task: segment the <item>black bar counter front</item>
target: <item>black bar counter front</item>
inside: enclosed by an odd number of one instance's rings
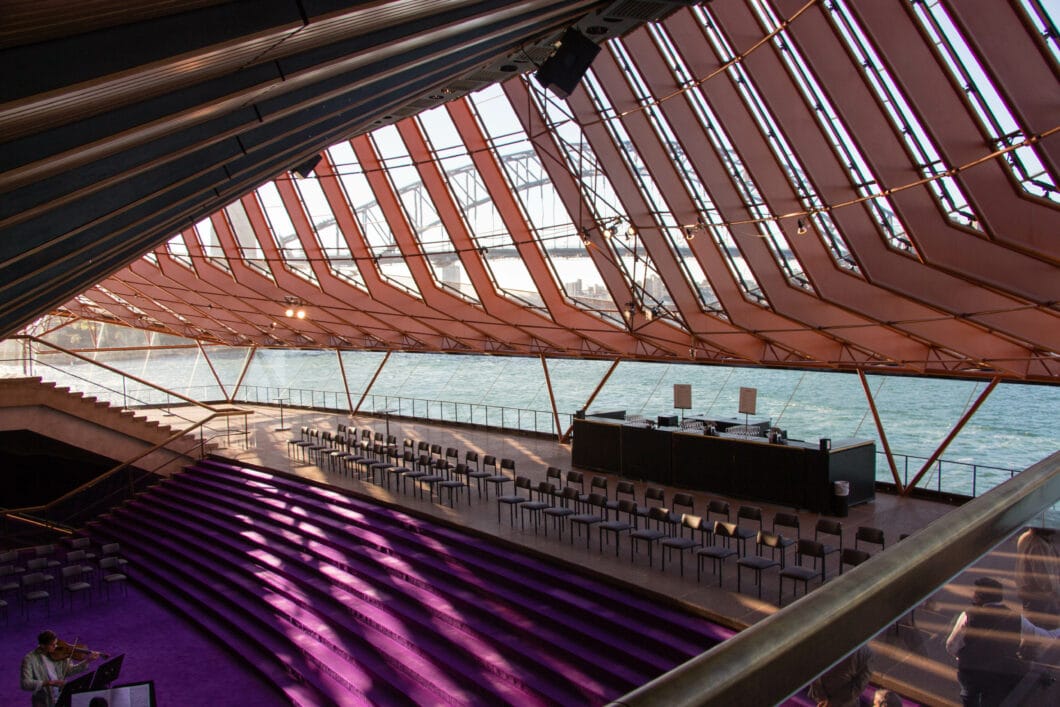
[[[784,444],[769,443],[765,438],[750,438],[723,434],[715,436],[672,428],[656,428],[626,424],[615,420],[587,418],[574,420],[572,464],[575,468],[614,474],[630,479],[710,492],[729,497],[760,501],[828,514],[832,512],[836,480],[849,482],[848,505],[871,501],[875,495],[875,443],[863,440],[839,441],[829,449],[821,449],[819,444],[791,441]]]

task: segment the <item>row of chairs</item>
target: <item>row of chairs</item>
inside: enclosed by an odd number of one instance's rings
[[[24,617],[34,603],[45,603],[50,616],[52,595],[58,591],[61,607],[69,596],[70,606],[79,594],[91,604],[93,591],[98,587],[109,599],[111,586],[120,586],[123,593],[127,593],[126,582],[128,561],[121,556],[119,543],[108,543],[100,547],[98,556],[87,537],[73,539],[68,550],[60,555],[55,544],[36,546],[25,551],[16,549],[0,553],[0,608],[7,610],[10,596],[19,606]]]
[[[472,488],[488,499],[491,487],[499,495],[506,484],[512,482],[515,476],[515,463],[512,459],[480,454],[467,449],[462,456],[457,448],[405,438],[399,446],[396,437],[365,429],[360,431],[340,425],[336,434],[307,427],[302,428],[299,436],[289,440],[289,450],[305,461],[312,462],[327,470],[366,479],[390,489],[393,478],[395,490],[408,491],[411,482],[413,490],[422,497],[424,489],[428,489],[430,500],[434,499],[436,491],[440,501],[444,490],[452,507],[460,494],[465,492],[470,505]]]
[[[830,555],[839,554],[839,571],[865,561],[870,555],[862,546],[886,547],[883,530],[859,525],[854,536],[854,547],[843,547],[844,528],[840,521],[821,518],[815,525],[813,538],[803,538],[798,514],[779,512],[774,515],[770,531],[766,530],[760,506],[738,505],[734,518],[729,502],[717,499],[709,500],[700,515],[695,514],[697,503],[693,494],[676,493],[667,506],[664,489],[649,486],[645,490],[643,504],[638,504],[634,484],[618,480],[612,496],[608,477],[592,476],[587,489],[583,473],[548,467],[545,481],[534,485],[528,477],[516,476],[514,492],[497,498],[499,523],[502,505],[509,506],[509,522],[513,524],[517,507],[524,530],[529,516],[536,532],[542,527],[547,535],[550,524],[562,540],[565,524],[569,524],[570,543],[584,530],[587,548],[591,546],[591,528],[597,528],[599,549],[603,551],[605,537],[613,540],[617,557],[623,533],[630,539],[630,561],[634,561],[640,545],[646,546],[650,566],[654,566],[654,547],[659,545],[661,569],[676,551],[683,577],[685,552],[695,555],[698,581],[708,561],[720,584],[725,560],[736,557],[739,592],[744,569],[753,572],[761,596],[761,575],[776,566],[780,573],[780,595],[782,600],[785,579],[790,579],[796,592],[800,582],[805,590],[819,574],[822,583],[827,580],[826,563]],[[788,547],[795,547],[795,564],[788,568],[786,556]],[[802,566],[809,559],[813,559],[813,569]],[[747,545],[753,540],[755,552],[748,552]]]
[[[775,512],[767,531],[761,507],[741,503],[734,511],[730,502],[713,498],[701,506],[693,494],[676,493],[667,505],[665,489],[648,485],[640,501],[633,483],[601,476],[548,466],[544,481],[535,484],[529,477],[516,474],[514,461],[465,451],[462,462],[458,449],[406,438],[399,447],[397,438],[367,429],[357,430],[340,425],[336,435],[306,427],[288,444],[303,447],[302,457],[332,471],[347,471],[388,487],[395,478],[395,487],[407,493],[409,482],[421,497],[425,488],[441,502],[443,489],[452,508],[460,493],[466,492],[469,505],[473,484],[480,498],[488,499],[491,485],[495,489],[498,523],[507,507],[510,525],[518,514],[524,530],[530,521],[534,531],[554,529],[562,540],[566,530],[573,545],[575,536],[584,534],[587,547],[591,547],[591,530],[596,527],[600,550],[613,539],[617,556],[622,534],[629,537],[631,562],[642,546],[646,547],[650,566],[654,566],[654,547],[660,547],[660,568],[677,552],[682,577],[686,552],[696,557],[698,581],[708,561],[720,584],[725,561],[735,557],[740,592],[744,570],[752,572],[761,597],[763,572],[777,567],[782,601],[785,581],[789,579],[796,594],[800,583],[805,593],[816,578],[827,582],[827,561],[834,554],[838,556],[838,572],[867,560],[870,547],[886,548],[883,530],[859,525],[854,534],[854,547],[844,547],[845,529],[840,521],[822,518],[815,523],[812,537],[803,537],[798,514]],[[788,548],[794,548],[795,564],[787,565]],[[515,485],[510,493],[503,493],[506,483]]]

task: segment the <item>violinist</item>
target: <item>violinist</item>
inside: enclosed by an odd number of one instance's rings
[[[38,646],[23,658],[21,666],[21,689],[32,692],[31,701],[32,707],[54,707],[62,687],[68,677],[86,670],[90,662],[99,658],[100,654],[94,651],[78,650],[79,646],[73,646],[60,640],[54,631],[46,630],[38,635]]]

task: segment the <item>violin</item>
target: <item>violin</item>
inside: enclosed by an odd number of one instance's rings
[[[53,648],[49,650],[48,654],[51,659],[57,662],[70,659],[78,661],[88,658],[94,653],[105,659],[110,657],[108,654],[93,650],[88,648],[83,644],[73,643],[69,643],[61,639],[57,639]]]

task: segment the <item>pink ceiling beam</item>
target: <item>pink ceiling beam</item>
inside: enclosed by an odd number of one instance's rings
[[[1028,349],[1014,345],[1009,340],[983,335],[982,328],[957,321],[952,313],[931,309],[868,283],[837,268],[819,239],[799,237],[794,218],[783,222],[792,249],[799,257],[811,250],[815,255],[802,263],[816,286],[824,288],[822,294],[843,301],[844,305],[923,340],[965,352],[973,359],[1006,359],[1026,357]],[[742,62],[784,133],[785,138],[807,172],[805,176],[813,184],[830,184],[832,193],[824,195],[830,204],[855,197],[853,187],[840,188],[845,176],[830,145],[824,139],[804,100],[771,47],[764,47],[746,56]],[[786,175],[777,165],[758,130],[744,130],[743,143],[758,143],[754,154],[747,157],[762,193],[775,213],[794,213],[803,209]],[[874,253],[897,264],[897,277],[908,283],[902,293],[907,295],[922,286],[923,278],[913,278],[908,270],[924,267],[881,246],[879,236],[869,239],[862,234],[879,231],[862,207],[851,207],[830,212],[846,240],[848,233],[859,233],[859,241],[868,242]],[[746,6],[716,6],[718,23],[738,51],[761,39],[764,32]],[[713,105],[727,126],[753,126],[753,118],[739,102],[735,111],[723,112],[730,104],[718,99],[718,89],[728,88],[728,83],[708,82]],[[970,286],[955,277],[944,297],[953,300],[952,290]],[[889,354],[896,360],[923,360],[914,353]],[[1010,309],[1024,305],[1010,299],[995,304]],[[875,345],[876,351],[885,351],[881,344]],[[933,272],[932,277],[947,277]]]
[[[1051,85],[1055,87],[1060,77],[1060,72],[1041,37],[1029,29],[1030,22],[1018,3],[999,3],[992,0],[944,0],[943,5],[981,58],[981,62],[999,93],[1012,108],[1013,113],[1029,134],[1042,134],[1057,127],[1058,121],[1055,92],[1042,89]],[[1036,149],[1055,182],[1060,181],[1060,139],[1055,136],[1037,145]]]
[[[636,339],[616,325],[571,303],[560,290],[541,246],[531,242],[532,234],[522,215],[521,209],[500,167],[480,131],[472,128],[474,121],[468,109],[454,106],[451,110],[456,124],[489,193],[554,320],[562,326],[579,331],[586,342],[581,353],[589,355],[633,354],[637,346]],[[583,214],[572,221],[585,227],[602,243],[592,218],[587,215],[587,206],[579,197],[580,188],[572,174],[561,166],[563,162],[551,135],[543,128],[543,118],[537,110],[532,110],[525,84],[517,79],[503,83],[505,94],[541,157],[541,162],[559,196],[563,200],[569,214]],[[600,273],[611,296],[626,297],[615,301],[627,301],[633,297],[627,283],[601,246],[595,242],[587,248],[587,254]],[[681,356],[688,350],[687,340],[676,341],[676,334],[665,332],[670,335],[657,338],[653,346],[661,356]]]
[[[880,327],[870,320],[854,315],[791,284],[763,239],[746,235],[735,238],[775,312],[797,322],[800,329],[821,331],[828,336],[888,360],[905,360],[912,344],[906,337]],[[708,83],[712,104],[746,163],[758,167],[772,184],[761,184],[763,174],[754,174],[760,190],[773,187],[783,192],[790,204],[794,195],[750,116],[728,81],[720,77]],[[731,181],[720,178],[727,173],[712,150],[703,149],[710,141],[684,100],[669,101],[661,107],[677,136],[684,136],[689,158],[706,157],[707,163],[694,165],[705,183],[712,182],[727,192],[718,202],[728,205],[719,210],[727,220],[748,219],[752,214],[744,207],[735,207],[740,201]],[[695,206],[684,183],[675,172],[672,160],[654,137],[643,111],[635,111],[624,118],[631,135],[635,134],[630,125],[636,125],[641,139],[634,139],[657,181],[664,175],[668,180],[659,185],[675,213],[694,213]],[[638,58],[638,67],[657,95],[673,93],[677,86],[645,30],[637,30],[624,40]],[[633,95],[624,95],[618,105],[620,111],[633,103]],[[707,47],[705,37],[689,51]],[[836,353],[822,360],[838,360]],[[750,228],[757,233],[758,227],[744,226],[743,232]],[[741,234],[741,227],[733,227],[734,234]],[[608,86],[616,84],[614,80],[604,82]]]
[[[876,49],[918,114],[948,165],[952,167],[970,163],[993,151],[995,147],[984,139],[984,131],[971,111],[962,87],[957,85],[945,70],[934,46],[926,41],[910,14],[913,10],[906,3],[852,3],[851,9],[876,43]],[[1039,256],[1060,260],[1060,244],[1055,236],[1060,230],[1060,211],[1053,204],[1042,202],[1019,191],[1001,158],[959,173],[957,178],[980,218],[980,222],[995,241]],[[1003,22],[1001,26],[991,28],[1001,42],[1011,38],[1016,44],[1027,39],[1027,27]],[[1037,89],[1052,85],[1056,89],[1056,75],[1051,75]],[[1058,127],[1054,101],[1052,123],[1047,129]],[[1006,46],[1006,55],[1025,59],[1025,52],[1010,53]],[[989,13],[1000,21],[1004,15]],[[1004,29],[1009,31],[1004,37],[998,34]],[[1033,70],[1035,63],[1031,61],[1028,68]]]
[[[354,216],[330,159],[325,152],[325,157],[317,166],[315,171],[319,183],[345,242],[358,267],[367,292],[358,294],[351,304],[359,310],[376,314],[387,335],[379,338],[397,342],[397,348],[401,348],[401,337],[404,332],[421,342],[429,341],[440,346],[444,338],[444,332],[438,327],[422,322],[411,314],[419,311],[423,303],[382,278],[374,266],[374,261],[365,239]]]
[[[507,322],[556,351],[579,351],[581,338],[571,330],[561,328],[532,310],[499,295],[453,198],[440,167],[435,161],[416,120],[406,120],[399,123],[397,127],[408,149],[426,191],[478,295],[483,307],[490,317],[497,317],[499,322]],[[456,102],[466,107],[464,101]]]
[[[528,335],[513,328],[499,323],[481,309],[440,288],[427,261],[426,255],[415,236],[374,148],[367,136],[359,136],[350,141],[375,197],[386,218],[387,224],[427,306],[440,318],[452,322],[450,329],[452,335],[474,350],[488,350],[488,341],[496,341],[506,348],[529,352],[534,344]]]
[[[1032,301],[1054,301],[1059,299],[1054,266],[991,243],[980,235],[947,220],[927,187],[897,189],[920,181],[921,175],[910,162],[905,147],[882,112],[875,96],[866,85],[860,68],[835,33],[819,5],[803,13],[789,28],[790,36],[797,45],[851,134],[856,135],[859,149],[881,184],[881,189],[892,189],[889,199],[925,262],[960,276]],[[796,0],[776,0],[779,7],[787,11],[802,5]]]

